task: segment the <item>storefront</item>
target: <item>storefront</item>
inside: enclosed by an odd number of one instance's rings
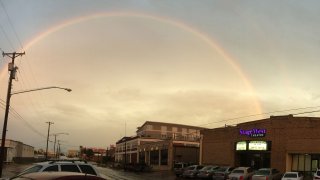
[[[283,172],[288,171],[297,171],[302,172],[306,175],[310,174],[318,168],[320,163],[320,118],[310,117],[295,117],[289,115],[287,116],[272,116],[266,119],[243,123],[239,124],[235,126],[205,130],[201,131],[202,138],[201,143],[200,160],[202,164],[211,164],[237,166],[249,166],[255,169],[273,167]]]
[[[235,147],[235,151],[236,155],[235,156],[235,162],[236,166],[249,166],[255,168],[253,169],[258,169],[264,167],[270,167],[270,165],[271,141],[239,141],[241,142],[236,142]]]

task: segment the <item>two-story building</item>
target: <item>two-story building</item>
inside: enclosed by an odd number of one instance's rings
[[[153,169],[166,170],[172,169],[175,162],[184,162],[198,164],[199,160],[200,134],[200,130],[205,129],[200,127],[177,124],[169,123],[146,121],[142,126],[137,129],[135,136],[129,137],[124,137],[116,143],[116,148],[115,161],[125,163],[145,163],[152,166]]]

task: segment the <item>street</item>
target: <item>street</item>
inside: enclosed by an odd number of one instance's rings
[[[142,180],[140,179],[147,180],[158,180],[162,179],[171,180],[177,179],[176,178],[172,171],[167,171],[149,172],[131,172],[120,170],[116,170],[108,168],[97,167],[98,170],[108,178],[106,179],[119,180]]]
[[[161,179],[172,180],[176,179],[175,176],[172,171],[149,172],[139,172],[139,173],[120,170],[103,167],[97,167],[96,165],[96,169],[102,174],[103,174],[106,179],[111,180],[142,180],[140,179],[147,180],[159,180]],[[3,171],[3,176],[4,178],[8,178],[12,177],[16,175],[23,170],[32,165],[30,164],[17,164],[11,163],[13,164],[5,164]]]

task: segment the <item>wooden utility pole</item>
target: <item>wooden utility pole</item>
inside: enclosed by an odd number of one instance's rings
[[[55,124],[52,122],[45,122],[48,123],[48,132],[47,137],[46,150],[46,154],[45,159],[48,160],[48,146],[49,138],[50,128],[51,124]]]
[[[8,69],[10,73],[9,81],[8,86],[7,94],[6,105],[4,121],[3,129],[2,133],[0,159],[0,177],[2,177],[3,163],[4,163],[5,155],[5,142],[6,138],[7,126],[9,112],[11,95],[12,85],[12,80],[15,79],[16,75],[16,70],[19,68],[14,65],[15,59],[16,57],[21,56],[25,54],[25,52],[21,53],[15,53],[17,52],[9,53],[4,53],[4,52],[2,53],[3,57],[7,56],[11,58],[12,62],[8,64]]]

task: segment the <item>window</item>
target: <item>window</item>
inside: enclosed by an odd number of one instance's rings
[[[28,169],[21,173],[22,174],[26,174],[36,172],[37,172],[43,167],[41,165],[38,165],[34,166]]]
[[[58,165],[54,165],[49,167],[48,167],[43,170],[44,171],[60,171],[58,169]]]
[[[158,151],[152,150],[154,151],[150,151],[150,164],[153,165],[158,165],[159,163],[159,151]]]
[[[145,152],[140,152],[139,155],[139,163],[145,163]]]
[[[241,174],[239,173],[243,174],[244,172],[244,170],[235,170],[231,173],[235,173],[236,174],[238,173]]]
[[[304,155],[299,155],[299,159],[298,164],[299,162],[298,167],[298,171],[304,171]]]
[[[146,130],[152,130],[153,128],[153,126],[151,125],[147,125],[146,128]]]
[[[197,165],[196,169],[199,170],[203,168],[205,166],[200,166],[202,165],[198,166]]]
[[[61,171],[74,172],[80,172],[79,168],[75,165],[61,165]]]
[[[166,135],[167,133],[167,126],[161,126],[161,135]]]
[[[284,178],[297,178],[297,174],[295,173],[286,173],[284,176]]]
[[[81,169],[82,173],[88,174],[97,175],[95,171],[91,166],[87,165],[79,165],[80,169]]]
[[[160,153],[161,153],[161,165],[168,165],[168,149],[162,149]]]
[[[295,154],[297,155],[292,155],[292,171],[311,171],[311,155],[301,154]]]

